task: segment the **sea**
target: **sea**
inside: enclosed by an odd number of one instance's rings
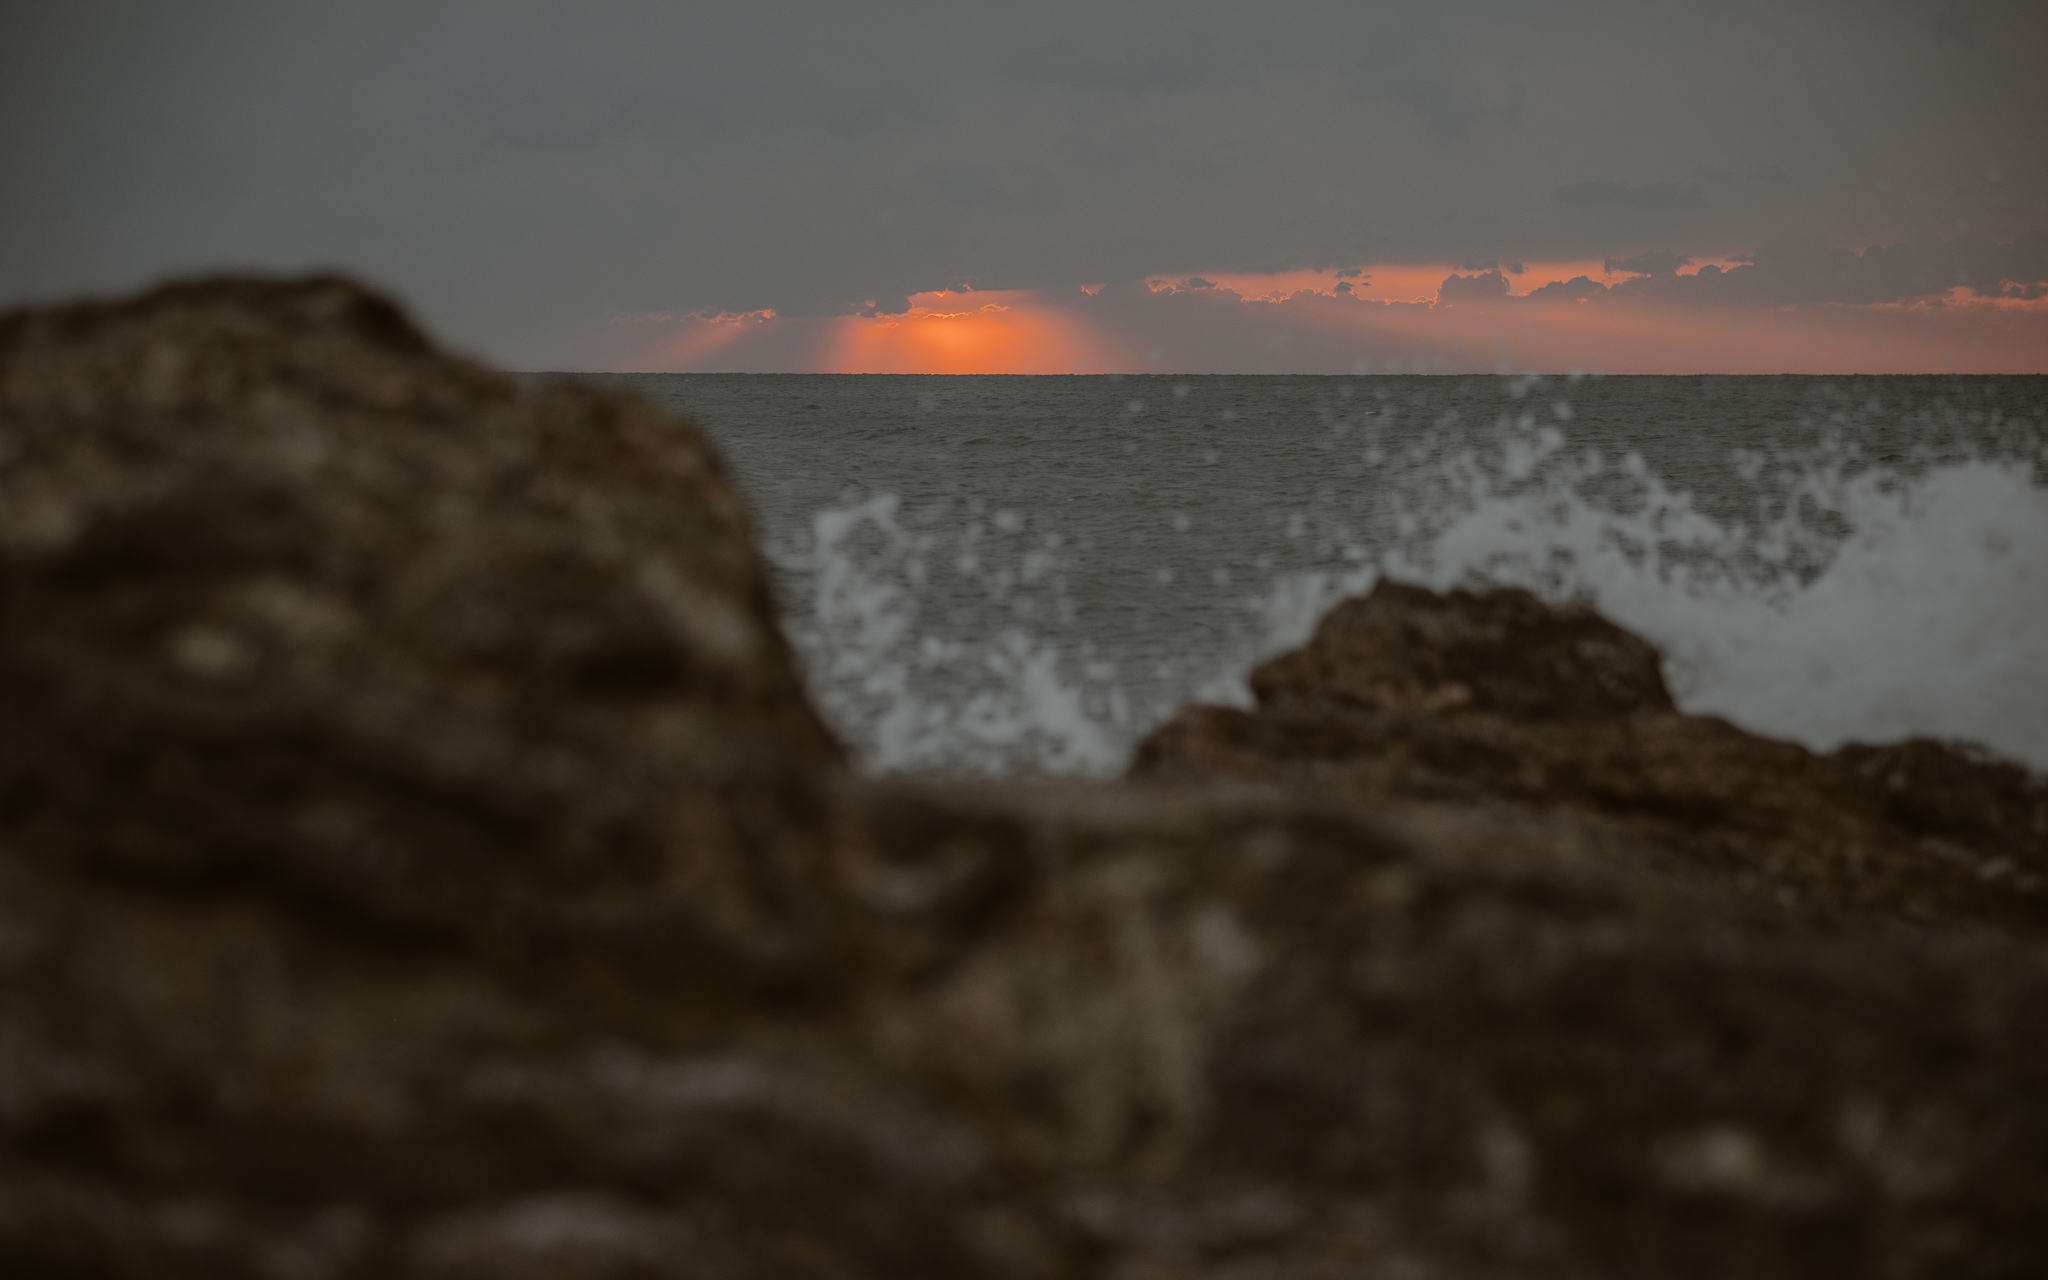
[[[1818,749],[1920,735],[1969,740],[2039,770],[2048,769],[2048,378],[2025,376],[953,376],[648,374],[607,376],[699,422],[736,472],[773,571],[785,623],[822,711],[868,769],[948,773],[1114,775],[1147,731],[1187,702],[1249,705],[1246,674],[1258,661],[1303,642],[1330,606],[1386,577],[1438,587],[1516,584],[1552,600],[1580,599],[1657,644],[1680,706]]]

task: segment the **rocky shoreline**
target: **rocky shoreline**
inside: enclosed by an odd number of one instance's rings
[[[2025,770],[1956,744],[1917,742],[1816,754],[1674,708],[1650,646],[1595,615],[1510,591],[1434,594],[1390,583],[1333,611],[1309,644],[1254,673],[1255,710],[1190,707],[1149,736],[1122,782],[970,782],[858,776],[804,695],[737,492],[697,432],[637,401],[579,386],[522,386],[439,351],[390,303],[342,279],[185,281],[133,299],[0,317],[0,1272],[12,1277],[935,1277],[2028,1276],[2048,1267],[2048,787]]]

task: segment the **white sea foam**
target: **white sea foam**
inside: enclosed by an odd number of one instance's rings
[[[1444,457],[1400,479],[1396,515],[1382,541],[1351,547],[1341,568],[1276,573],[1250,605],[1243,635],[1223,664],[1185,672],[1175,700],[1245,702],[1244,672],[1254,658],[1301,643],[1329,606],[1386,575],[1439,587],[1490,582],[1524,585],[1549,599],[1582,598],[1662,648],[1669,681],[1683,708],[1817,748],[1919,735],[1965,738],[2048,769],[2048,492],[2032,483],[2024,461],[1963,461],[1906,472],[1865,467],[1825,449],[1789,471],[1754,465],[1762,510],[1747,524],[1714,519],[1636,460],[1572,454],[1556,430],[1511,435],[1492,451]],[[808,547],[781,556],[807,596],[791,624],[822,705],[874,768],[1103,773],[1116,770],[1147,721],[1167,707],[1133,708],[1112,664],[1090,661],[1059,589],[1061,558],[1018,535],[999,556],[980,522],[942,534],[911,528],[885,494],[818,512]],[[942,573],[971,586],[1003,624],[947,631],[929,604]],[[1017,536],[1020,519],[999,512],[996,531]],[[1175,592],[1229,591],[1191,579]],[[1158,643],[1170,648],[1178,631],[1162,625]]]
[[[1757,526],[1724,525],[1703,515],[1632,461],[1620,470],[1637,485],[1641,504],[1620,512],[1588,502],[1575,491],[1598,465],[1565,468],[1519,493],[1486,492],[1418,549],[1386,556],[1383,571],[1440,587],[1476,579],[1523,584],[1553,599],[1576,595],[1660,646],[1674,694],[1687,711],[1722,715],[1747,729],[1828,750],[1847,741],[1886,741],[1914,735],[1966,738],[2041,767],[2048,767],[2048,492],[2032,484],[2025,463],[1977,461],[1934,468],[1912,479],[1875,469],[1848,478],[1833,464],[1800,475],[1782,514]]]
[[[1028,618],[1049,598],[1051,617],[1060,617],[1056,555],[1041,545],[1010,557],[992,557],[983,542],[986,526],[973,523],[951,540],[905,526],[897,496],[885,493],[816,513],[808,546],[775,552],[781,567],[807,588],[809,611],[793,619],[792,632],[825,713],[853,743],[871,769],[1104,773],[1118,766],[1129,734],[1129,712],[1120,691],[1105,683],[1111,669],[1092,682],[1068,669],[1059,647],[1020,624],[949,636],[925,622],[925,597],[937,572],[963,577],[991,604]],[[1020,532],[1021,517],[1002,510],[989,522],[1000,532]]]

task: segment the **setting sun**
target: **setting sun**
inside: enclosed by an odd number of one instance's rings
[[[1119,367],[1116,345],[1078,316],[1053,308],[1026,292],[926,293],[913,296],[909,311],[898,315],[857,316],[835,319],[821,362],[821,371],[891,373],[1049,373],[1098,372]]]

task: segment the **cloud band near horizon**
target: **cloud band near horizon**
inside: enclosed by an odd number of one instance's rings
[[[976,290],[966,286],[914,295],[893,315],[871,306],[837,317],[784,317],[773,312],[622,315],[572,333],[533,355],[531,367],[652,372],[986,373],[1453,373],[1581,370],[1614,373],[2048,373],[2048,234],[2005,242],[1963,234],[1946,240],[1930,236],[1855,252],[1812,241],[1768,245],[1742,260],[1696,262],[1669,252],[1589,262],[1410,264],[1263,273],[1216,272],[1061,290]]]

